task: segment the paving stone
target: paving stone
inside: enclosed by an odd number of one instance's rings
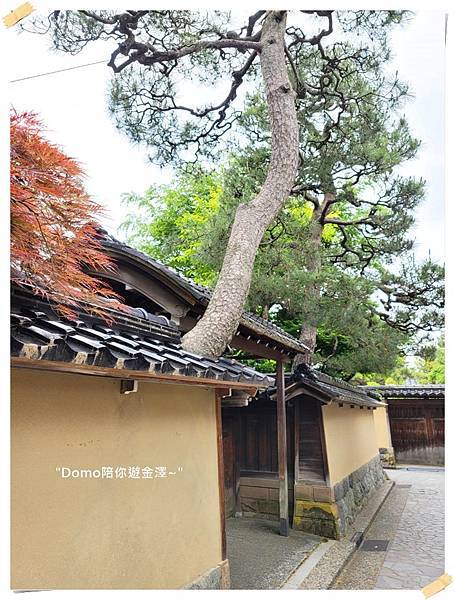
[[[397,484],[377,514],[365,538],[366,540],[391,539],[387,552],[355,552],[350,561],[339,575],[333,586],[336,589],[420,589],[444,573],[444,470],[415,469],[411,470],[399,469],[387,473]],[[365,560],[365,555],[369,555],[370,560]]]

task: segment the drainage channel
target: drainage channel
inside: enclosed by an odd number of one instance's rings
[[[406,466],[400,465],[398,468],[401,470],[411,471],[416,472],[420,471],[439,472],[443,471],[446,469],[444,467],[432,466]]]

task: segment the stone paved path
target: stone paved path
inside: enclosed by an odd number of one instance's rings
[[[390,540],[386,551],[366,551],[360,547],[338,578],[333,587],[337,589],[420,589],[444,573],[444,471],[418,467],[411,469],[389,470],[387,475],[397,483],[375,518],[365,538],[367,540]]]
[[[420,589],[444,573],[444,471],[428,470],[415,468],[417,470],[401,470],[394,472],[389,472],[395,480],[397,485],[412,485],[397,531],[386,556],[375,587],[381,589]]]

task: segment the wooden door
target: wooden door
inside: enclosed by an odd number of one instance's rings
[[[278,475],[277,419],[276,403],[263,401],[260,406],[254,405],[240,409],[239,416],[239,457],[240,475],[245,476],[256,476],[269,477]],[[287,427],[288,469],[288,477],[292,480],[294,471],[294,447],[292,442],[294,435],[294,408],[287,405],[286,415]]]
[[[395,451],[397,462],[412,464],[431,464],[440,465],[444,464],[444,406],[441,400],[429,400],[425,401],[419,400],[409,401],[390,400],[388,409],[391,430],[392,444]]]
[[[303,481],[314,482],[322,484],[326,483],[326,475],[327,471],[325,453],[325,444],[322,424],[321,405],[319,401],[310,397],[303,396],[295,400],[296,404],[296,440],[295,438],[297,460],[296,469],[296,481]]]

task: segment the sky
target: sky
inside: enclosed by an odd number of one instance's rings
[[[128,210],[121,202],[121,194],[129,192],[143,193],[150,185],[172,182],[173,173],[170,168],[163,169],[149,163],[144,147],[135,147],[116,128],[107,111],[107,85],[112,73],[104,63],[83,68],[13,83],[9,87],[10,102],[18,110],[32,110],[39,113],[47,128],[47,136],[83,165],[87,175],[86,189],[98,201],[105,206],[109,216],[104,221],[104,226],[115,235]],[[442,12],[423,11],[417,13],[411,22],[393,34],[391,46],[394,57],[391,67],[409,84],[414,97],[406,104],[405,113],[414,135],[423,141],[418,157],[401,168],[401,174],[422,177],[427,181],[425,201],[418,210],[413,235],[416,241],[415,254],[420,261],[431,251],[432,258],[440,261],[444,259],[444,44],[444,16]],[[51,51],[48,37],[24,33],[10,36],[12,62],[8,65],[11,80],[105,59],[109,54],[107,46],[102,42],[89,47],[76,56]]]

